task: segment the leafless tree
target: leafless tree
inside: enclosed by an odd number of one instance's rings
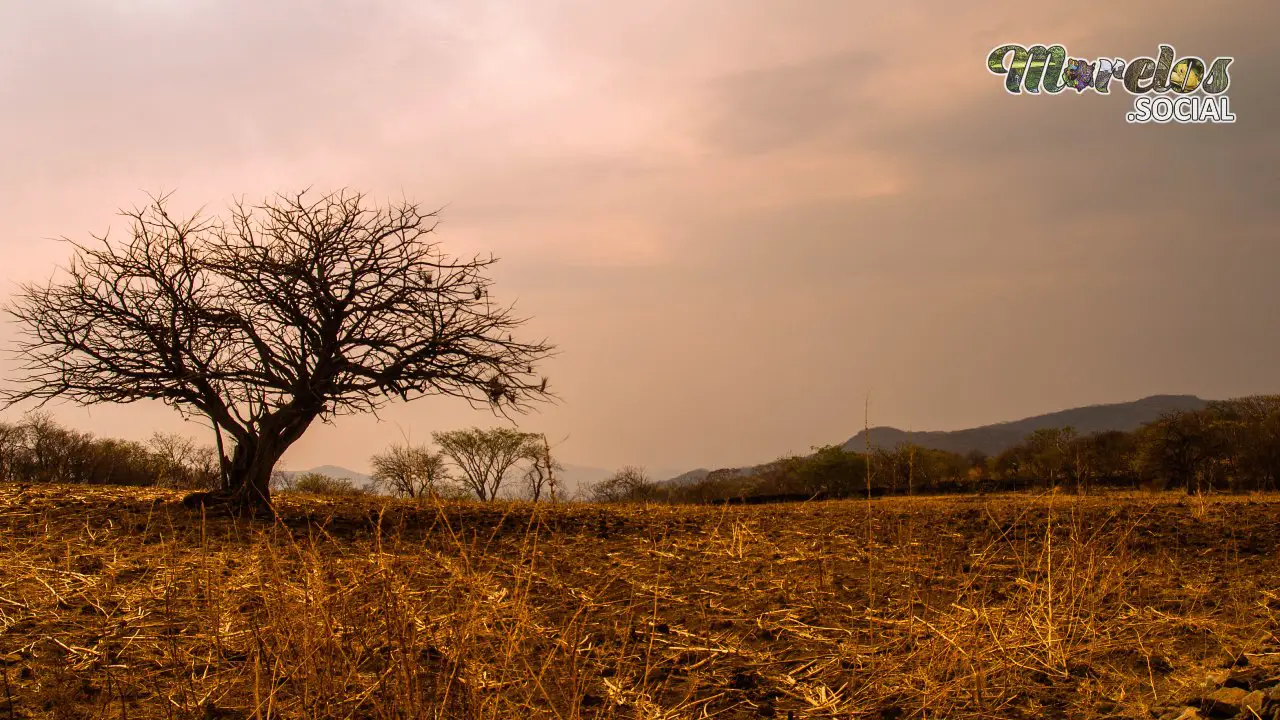
[[[274,469],[269,480],[269,484],[271,491],[276,493],[292,491],[296,484],[297,474]]]
[[[195,498],[203,502],[229,501],[242,510],[270,512],[270,477],[277,460],[316,420],[327,421],[340,414],[374,411],[391,400],[445,394],[499,409],[521,411],[549,394],[534,365],[553,349],[544,342],[523,342],[512,338],[524,321],[490,300],[488,271],[495,258],[449,259],[431,239],[436,215],[406,201],[384,207],[372,206],[361,194],[342,191],[317,197],[305,192],[271,198],[258,205],[233,204],[225,221],[198,213],[184,220],[169,213],[166,195],[122,214],[130,220],[131,234],[123,243],[96,236],[88,243],[70,241],[74,255],[61,276],[44,284],[26,284],[6,309],[22,329],[17,351],[24,360],[16,388],[5,392],[6,403],[67,399],[86,404],[161,400],[185,413],[207,416],[219,442],[229,437],[229,452],[219,451],[226,486],[217,493]]]
[[[26,446],[26,428],[19,424],[0,422],[0,482],[9,482],[18,477],[17,471]]]
[[[530,434],[526,441],[526,458],[529,463],[524,476],[525,488],[529,498],[534,502],[541,501],[544,492],[548,493],[552,502],[561,499],[557,474],[563,470],[563,465],[551,455],[551,447],[544,434]]]
[[[181,489],[208,488],[215,485],[218,479],[218,469],[215,449],[198,444],[192,438],[173,433],[155,432],[147,443],[147,448],[153,456],[157,471],[156,483],[162,486]]]
[[[528,458],[531,435],[511,428],[498,427],[489,429],[473,428],[469,429],[434,433],[433,437],[444,453],[459,469],[461,481],[482,501],[490,501],[496,499],[511,470],[522,461]]]
[[[591,502],[602,503],[633,502],[645,502],[657,498],[657,488],[644,469],[634,466],[626,466],[607,478],[594,485],[589,491],[588,498]]]
[[[371,461],[373,468],[372,477],[375,487],[400,496],[415,498],[438,494],[443,485],[450,480],[445,456],[441,453],[432,451],[429,447],[404,444],[391,446],[386,452],[374,455]]]

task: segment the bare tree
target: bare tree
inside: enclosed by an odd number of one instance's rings
[[[551,455],[551,448],[544,434],[535,434],[527,436],[526,447],[526,459],[530,462],[524,476],[525,488],[530,499],[534,502],[540,501],[544,492],[548,493],[552,502],[561,499],[557,474],[563,470],[563,465]]]
[[[644,502],[656,499],[658,492],[657,487],[642,468],[631,466],[626,466],[607,478],[594,485],[588,493],[589,501],[599,503]]]
[[[535,376],[534,364],[551,353],[549,344],[520,342],[512,337],[524,321],[490,300],[487,272],[495,258],[449,259],[429,240],[436,218],[406,201],[383,208],[370,205],[361,194],[342,191],[313,198],[305,192],[268,199],[259,205],[233,204],[226,221],[197,214],[183,220],[170,214],[163,195],[144,207],[121,213],[131,221],[131,236],[119,244],[97,236],[92,243],[72,242],[72,261],[55,282],[24,285],[7,310],[20,326],[19,354],[25,359],[16,388],[3,395],[7,403],[68,399],[85,404],[159,400],[186,413],[207,416],[221,446],[224,434],[230,439],[230,456],[220,452],[226,487],[212,495],[192,498],[203,502],[228,501],[245,510],[270,512],[270,477],[277,460],[316,420],[327,421],[340,414],[373,411],[391,400],[446,394],[501,410],[524,411],[532,401],[547,398],[546,379]]]
[[[371,462],[373,469],[372,478],[375,486],[392,494],[412,498],[424,497],[438,494],[443,485],[450,480],[445,456],[441,453],[432,451],[426,446],[405,445],[392,445],[386,452],[372,456]]]
[[[297,474],[279,470],[273,470],[269,482],[271,491],[275,493],[292,491],[296,484]]]
[[[9,482],[19,477],[19,469],[25,456],[27,434],[24,425],[0,422],[0,482]]]
[[[519,463],[528,458],[530,434],[513,429],[500,427],[489,429],[474,428],[463,430],[434,433],[433,437],[444,453],[461,471],[460,479],[482,502],[496,499],[511,470]]]
[[[174,433],[155,432],[147,443],[147,447],[153,456],[157,472],[156,483],[165,487],[184,489],[207,488],[215,485],[219,477],[215,450],[201,445],[191,438]]]

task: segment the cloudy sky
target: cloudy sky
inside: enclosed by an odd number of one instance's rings
[[[68,249],[51,238],[125,229],[113,211],[171,189],[179,209],[220,208],[237,195],[259,198],[282,189],[345,187],[445,208],[439,239],[450,253],[496,252],[497,292],[531,316],[530,336],[547,335],[561,350],[547,369],[562,401],[520,421],[526,429],[547,432],[569,462],[610,468],[631,463],[672,470],[753,463],[847,438],[861,427],[868,392],[873,423],[918,429],[951,429],[1158,393],[1193,393],[1213,398],[1280,390],[1280,283],[1279,61],[1267,31],[1280,25],[1280,7],[1270,0],[1182,1],[1049,4],[747,0],[327,2],[252,0],[101,0],[36,2],[0,3],[0,275],[6,296],[17,282],[48,277]],[[1205,59],[1232,54],[1231,126],[1128,126],[1129,95],[1009,96],[984,64],[988,51],[1002,42],[1065,44],[1072,56],[1155,56],[1162,41]],[[424,441],[432,430],[497,422],[450,400],[426,399],[313,430],[284,458],[293,469],[329,463],[365,470],[369,454],[402,437]],[[182,425],[164,408],[141,406],[56,409],[65,422],[98,433],[138,438]]]

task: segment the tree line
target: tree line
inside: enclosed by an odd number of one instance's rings
[[[839,446],[820,447],[808,456],[790,456],[752,469],[717,469],[698,481],[677,486],[654,482],[638,468],[626,468],[594,487],[588,498],[598,502],[761,502],[897,494],[974,492],[1056,488],[1083,493],[1100,488],[1206,491],[1275,491],[1280,473],[1280,395],[1262,395],[1212,402],[1202,410],[1169,412],[1131,432],[1115,431],[1082,434],[1069,427],[1036,430],[1014,446],[992,457],[979,451],[961,454],[904,443],[892,448],[875,448],[869,453],[848,451]]]
[[[820,447],[808,456],[791,456],[748,470],[716,470],[697,482],[676,486],[654,482],[641,468],[626,466],[607,479],[580,491],[578,498],[594,502],[755,502],[928,493],[951,493],[1058,488],[1081,493],[1101,488],[1175,489],[1190,492],[1276,490],[1280,475],[1280,394],[1212,402],[1202,411],[1173,411],[1131,432],[1114,431],[1082,434],[1068,427],[1036,430],[1014,446],[994,456],[975,451],[963,455],[906,443],[865,453],[847,451],[838,446]],[[569,499],[559,475],[563,468],[545,435],[500,427],[435,432],[431,444],[394,444],[371,458],[373,486],[366,490],[346,480],[310,473],[291,475],[277,472],[272,485],[277,490],[344,496],[369,491],[403,498],[495,500],[505,496],[537,501]],[[195,489],[217,487],[220,481],[217,450],[176,434],[155,433],[147,442],[102,438],[62,427],[45,413],[32,413],[17,423],[0,423],[0,480],[7,482],[109,484]]]
[[[276,470],[272,478],[272,490],[348,496],[372,492],[407,498],[474,499],[491,502],[505,493],[533,501],[565,499],[559,476],[562,467],[545,435],[500,427],[487,429],[475,428],[433,433],[434,445],[395,444],[371,457],[373,487],[364,489],[349,480],[312,472],[292,474]],[[188,490],[215,490],[221,483],[217,449],[176,433],[156,433],[145,442],[100,437],[63,427],[48,414],[36,412],[15,423],[0,422],[0,481],[18,483],[100,484],[161,487]]]
[[[176,489],[196,490],[216,487],[219,481],[219,469],[216,451],[179,434],[156,433],[145,442],[96,437],[91,434],[64,428],[45,413],[30,413],[17,423],[0,422],[0,481],[19,483],[109,484],[132,486],[158,486]]]

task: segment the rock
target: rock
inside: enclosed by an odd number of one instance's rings
[[[1164,720],[1203,720],[1203,717],[1198,709],[1194,707],[1187,707],[1182,709],[1180,713],[1166,715]]]
[[[1245,697],[1251,696],[1248,692],[1240,688],[1221,688],[1208,694],[1200,708],[1207,713],[1209,717],[1226,718],[1232,718],[1239,714],[1244,708]]]
[[[1223,662],[1222,667],[1226,668],[1243,667],[1248,666],[1250,661],[1243,652],[1239,655],[1229,657]]]
[[[1233,687],[1251,690],[1258,688],[1266,681],[1266,671],[1256,668],[1250,670],[1239,672],[1234,672],[1226,680],[1223,684],[1228,687]]]
[[[1255,690],[1244,697],[1241,703],[1241,713],[1250,718],[1260,715],[1263,706],[1267,699],[1265,693],[1260,690]]]

